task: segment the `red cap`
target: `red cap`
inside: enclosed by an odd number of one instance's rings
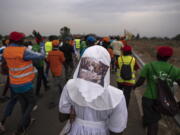
[[[16,41],[19,41],[23,39],[25,36],[25,34],[18,32],[12,32],[12,34],[11,32],[9,36],[10,40]]]
[[[162,47],[158,47],[157,50],[157,54],[160,56],[164,57],[168,56],[169,57],[173,55],[173,48],[168,46],[160,46]]]
[[[131,51],[132,51],[132,47],[128,45],[124,45],[126,46],[122,47],[122,51],[126,52]]]

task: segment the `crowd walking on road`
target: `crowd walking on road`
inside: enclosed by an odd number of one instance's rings
[[[147,87],[142,98],[143,120],[143,125],[147,130],[147,135],[158,135],[158,123],[161,118],[161,115],[174,116],[179,112],[180,108],[172,96],[168,96],[172,93],[170,90],[175,81],[180,85],[180,68],[169,63],[168,61],[173,55],[173,48],[169,46],[162,46],[157,49],[156,56],[157,60],[147,63],[141,70],[137,58],[133,56],[133,47],[129,45],[124,36],[115,36],[97,37],[91,34],[90,35],[76,36],[71,35],[67,36],[62,39],[57,36],[52,35],[45,39],[40,33],[34,30],[32,33],[34,38],[29,42],[24,33],[18,32],[11,32],[7,38],[2,41],[2,46],[0,46],[0,77],[7,78],[3,88],[0,92],[1,94],[0,99],[1,103],[8,102],[3,109],[3,114],[0,120],[0,134],[5,134],[8,129],[6,122],[11,115],[18,102],[21,104],[21,117],[18,122],[17,127],[11,135],[23,135],[27,134],[27,130],[36,119],[31,116],[32,111],[38,109],[38,102],[47,95],[43,92],[50,91],[50,97],[47,109],[59,108],[59,118],[60,122],[66,122],[63,129],[61,130],[60,135],[122,135],[127,127],[129,106],[131,99],[131,94],[133,90],[138,90],[137,87],[141,86],[146,80]],[[110,85],[111,79],[110,74],[116,74],[116,78],[117,86]],[[45,91],[42,91],[43,87]]]

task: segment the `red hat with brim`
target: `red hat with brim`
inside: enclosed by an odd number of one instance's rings
[[[157,54],[162,57],[169,57],[173,55],[173,48],[168,46],[160,46],[162,47],[158,47],[157,50]]]
[[[122,47],[122,51],[125,52],[127,52],[132,51],[132,47],[128,45],[124,45],[126,46]]]
[[[19,41],[23,39],[24,37],[25,39],[25,34],[24,33],[16,32],[12,32],[11,34],[10,32],[9,39],[15,41]]]

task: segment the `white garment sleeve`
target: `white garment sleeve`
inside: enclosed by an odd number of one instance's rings
[[[123,130],[126,128],[127,124],[127,118],[128,116],[126,104],[125,97],[123,96],[120,103],[117,105],[115,109],[113,109],[113,111],[111,115],[110,114],[109,126],[109,130],[116,133],[120,133],[124,131]]]
[[[59,104],[59,112],[64,113],[70,113],[71,103],[70,97],[69,97],[67,88],[66,85],[63,89],[60,99]]]

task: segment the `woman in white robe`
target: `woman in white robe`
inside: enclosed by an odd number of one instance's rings
[[[70,114],[72,106],[75,112],[76,117],[72,124],[71,129],[69,124],[63,129],[69,135],[121,135],[126,127],[127,123],[127,111],[125,99],[122,91],[110,85],[110,58],[109,54],[106,49],[100,46],[94,45],[96,46],[89,47],[84,53],[74,74],[73,79],[70,79],[65,86],[62,93],[59,104],[59,109],[60,113],[66,114]]]

